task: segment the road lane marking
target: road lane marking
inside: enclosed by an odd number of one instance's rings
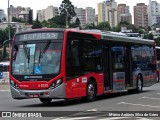
[[[112,117],[110,118],[106,117],[108,118],[98,119],[96,120],[116,120],[120,119],[123,120],[121,119],[131,118],[129,117]]]
[[[154,119],[142,118],[138,119],[136,120],[154,120]]]
[[[89,111],[97,111],[97,109],[89,109],[91,110],[86,110]]]
[[[125,102],[121,102],[116,104],[124,104],[129,105],[138,106],[149,107],[156,108],[160,108],[160,106],[155,106],[149,105],[139,104],[129,103]]]
[[[0,90],[0,92],[10,92],[10,90]]]
[[[78,120],[89,119],[93,118],[92,119],[95,117],[72,117],[74,118],[68,117],[59,117],[61,118],[51,119],[54,120]]]
[[[141,99],[146,98],[147,99],[160,100],[160,98],[156,98],[148,97],[144,96],[144,97],[139,98]]]

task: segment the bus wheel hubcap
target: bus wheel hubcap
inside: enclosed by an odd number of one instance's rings
[[[88,89],[88,93],[90,98],[93,98],[95,93],[93,92],[95,92],[94,87],[94,85],[93,84],[89,84]]]
[[[140,77],[138,80],[138,90],[141,91],[142,89],[142,83]]]

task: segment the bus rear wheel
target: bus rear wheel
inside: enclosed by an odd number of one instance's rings
[[[137,79],[137,84],[136,91],[137,93],[141,93],[143,90],[143,86],[142,77],[139,75]]]
[[[91,102],[95,100],[96,98],[96,87],[94,82],[93,81],[89,81],[88,85],[87,86],[87,97],[86,98],[88,102]]]
[[[52,99],[50,98],[39,98],[39,99],[41,102],[46,104],[51,102]]]

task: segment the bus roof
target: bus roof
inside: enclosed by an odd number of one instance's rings
[[[156,49],[160,49],[160,47],[158,46],[156,46]]]
[[[0,62],[0,65],[9,65],[9,61],[5,61],[7,62]]]
[[[40,29],[34,29],[22,32],[16,33],[16,35],[19,34],[27,33],[36,32],[52,31],[62,31],[62,32],[66,30],[67,31],[75,32],[84,33],[93,34],[97,34],[101,36],[101,39],[106,40],[112,41],[116,41],[130,43],[135,43],[142,44],[153,45],[155,44],[154,40],[143,39],[141,38],[133,37],[129,37],[123,34],[118,33],[114,32],[106,32],[99,30],[83,30],[71,29],[55,28],[44,28]]]
[[[42,28],[38,29],[33,29],[29,30],[16,33],[15,35],[22,34],[30,33],[34,32],[38,32],[51,31],[62,31],[63,33],[64,29],[62,28]]]
[[[144,39],[139,38],[135,37],[130,37],[118,35],[108,34],[102,34],[102,39],[105,40],[116,41],[130,43],[137,43],[141,44],[154,45],[155,43],[155,41],[154,40]]]

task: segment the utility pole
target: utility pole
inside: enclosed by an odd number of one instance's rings
[[[9,5],[9,0],[8,1],[8,30],[9,28],[8,33],[9,41],[11,39],[10,34],[10,18],[9,14],[10,16]]]
[[[113,13],[117,10],[114,8],[110,8],[112,9],[108,11],[111,12],[111,23],[112,23],[111,25],[112,29],[115,25],[115,14]]]
[[[10,13],[9,4],[9,0],[8,1],[8,35],[9,41],[11,40],[10,31]],[[11,47],[9,42],[9,55],[10,57],[10,49],[11,51],[10,47]]]
[[[66,28],[69,28],[68,23],[68,12],[66,8],[65,7],[66,15]]]

